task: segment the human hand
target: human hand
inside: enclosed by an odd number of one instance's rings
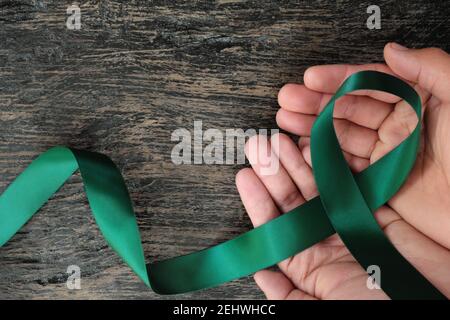
[[[376,70],[392,74],[409,82],[421,96],[424,112],[424,122],[420,152],[413,170],[406,183],[392,199],[375,213],[375,217],[389,239],[403,256],[444,294],[450,298],[450,174],[450,148],[447,144],[450,129],[450,56],[439,49],[410,50],[393,44],[387,44],[384,53],[387,65],[375,64],[358,66],[340,65],[316,66],[305,71],[304,85],[288,84],[279,91],[279,103],[281,108],[277,114],[277,122],[280,127],[301,137],[297,146],[287,135],[281,134],[271,139],[272,150],[271,155],[260,152],[265,148],[250,148],[264,142],[262,137],[253,137],[247,144],[246,153],[253,168],[239,171],[236,181],[241,198],[254,226],[260,225],[318,195],[312,173],[309,140],[310,131],[316,116],[325,105],[346,77],[360,70]],[[388,299],[382,290],[370,290],[367,286],[367,273],[354,259],[336,234],[329,238],[278,264],[280,271],[263,270],[256,273],[254,279],[269,299]],[[379,92],[360,91],[337,100],[335,111],[335,129],[345,156],[351,168],[357,173],[390,151],[408,136],[417,124],[417,118],[412,108],[405,102],[394,96]],[[261,163],[269,163],[267,157],[279,157],[280,169],[275,175],[261,175]]]

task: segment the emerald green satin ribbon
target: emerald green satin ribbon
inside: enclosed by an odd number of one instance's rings
[[[406,83],[390,75],[372,71],[364,71],[352,75],[343,84],[318,117],[312,131],[311,146],[313,170],[320,196],[261,226],[219,245],[186,255],[146,265],[139,232],[128,191],[120,172],[111,160],[103,154],[60,147],[52,148],[35,159],[13,182],[0,197],[0,247],[4,244],[31,218],[78,168],[81,174],[91,210],[102,233],[109,244],[144,282],[156,292],[162,294],[175,294],[206,288],[245,276],[275,264],[321,241],[337,232],[358,262],[365,268],[370,265],[378,265],[381,269],[382,288],[393,299],[446,299],[443,295],[436,289],[400,255],[388,240],[373,217],[373,212],[388,201],[398,190],[406,179],[415,162],[420,132],[420,123],[409,137],[388,154],[359,174],[353,175],[343,157],[333,127],[333,110],[336,99],[354,90],[369,89],[385,91],[405,99],[414,109],[420,120],[421,114],[421,103],[417,93]]]

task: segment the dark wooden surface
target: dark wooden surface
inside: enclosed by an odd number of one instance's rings
[[[81,1],[82,29],[78,31],[67,30],[66,23],[68,1],[16,0],[0,0],[0,192],[40,153],[53,145],[67,145],[106,153],[114,159],[125,176],[134,202],[148,262],[195,251],[231,238],[249,229],[250,225],[235,188],[234,175],[243,165],[173,165],[169,155],[175,143],[170,141],[171,132],[177,128],[193,129],[193,120],[203,120],[204,128],[275,128],[276,92],[285,82],[300,82],[305,68],[311,65],[329,63],[362,63],[382,60],[382,48],[387,41],[395,40],[411,46],[437,46],[449,50],[449,1],[377,1],[382,13],[382,30],[368,30],[366,8],[373,2],[333,1],[247,1],[230,0],[208,1]],[[90,213],[79,176],[75,175],[23,229],[0,250],[0,298],[90,298],[164,298],[149,291],[107,245],[98,230]],[[181,298],[263,298],[250,276],[212,289],[174,297]],[[82,275],[82,290],[66,289],[66,267],[72,264],[80,265]]]

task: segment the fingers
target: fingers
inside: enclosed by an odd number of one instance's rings
[[[303,85],[290,83],[283,86],[278,93],[278,104],[283,108],[290,111],[298,112],[308,114],[318,114],[320,108],[323,104],[322,100],[325,100],[327,96],[319,92],[314,91],[307,88]]]
[[[241,170],[240,170],[236,176],[236,185],[242,201],[252,223],[255,228],[279,216],[280,212],[272,198],[272,196],[254,170],[250,168],[246,168]],[[280,268],[287,265],[290,259],[288,259],[279,263]],[[297,189],[296,192],[300,198],[300,201],[304,201]],[[275,185],[270,187],[272,189],[277,186]],[[255,139],[249,141],[255,143]],[[290,203],[285,206],[292,206]]]
[[[305,71],[304,78],[304,82],[306,87],[312,90],[327,93],[334,94],[347,77],[356,72],[366,70],[374,70],[390,74],[394,74],[385,64],[367,64],[365,65],[323,65],[310,67]],[[400,100],[398,97],[390,94],[368,90],[359,90],[351,94],[370,96],[370,97],[389,103],[394,103]]]
[[[279,159],[265,136],[252,136],[246,145],[245,150],[247,157],[255,173],[266,188],[276,205],[282,213],[287,212],[296,207],[305,201],[303,197],[290,177],[288,173],[281,163],[277,168],[279,169],[271,174],[264,174],[263,169],[265,163],[272,163],[279,162]]]
[[[264,136],[255,136],[250,138],[246,145],[245,150],[247,156],[253,169],[244,169],[240,171],[236,177],[236,182],[242,201],[253,224],[256,227],[274,218],[280,214],[287,212],[305,202],[305,200],[299,190],[282,164],[280,163],[277,171],[270,175],[264,174],[262,170],[263,164],[276,161],[280,162],[277,155],[285,152],[274,151],[271,145]],[[284,269],[291,259],[287,259],[279,263],[280,268]],[[274,148],[281,147],[277,143]],[[298,158],[291,161],[298,161]]]
[[[444,51],[436,48],[414,49],[409,49],[394,43],[388,43],[384,49],[384,57],[389,67],[397,74],[407,80],[417,83],[426,90],[437,97],[442,101],[446,102],[450,101],[449,91],[450,83],[450,56]]]
[[[393,109],[392,104],[388,103],[365,96],[347,95],[337,100],[334,113],[334,118],[346,119],[358,125],[377,130],[383,121]],[[305,114],[316,115],[320,113],[325,106],[330,101],[332,94],[325,94],[308,89],[304,85],[294,84],[287,84],[282,87],[278,95],[278,104],[285,110]]]
[[[296,135],[303,136],[310,136],[312,127],[317,117],[313,115],[304,114],[287,111],[284,109],[279,109],[276,115],[276,121],[278,126],[283,129],[287,131]]]
[[[284,299],[293,300],[315,300],[315,298],[295,288],[291,281],[281,272],[267,270],[263,270],[255,273],[254,278],[258,286],[264,293],[269,300],[280,300]]]
[[[355,172],[360,172],[367,168],[370,164],[369,159],[358,157],[351,154],[347,152],[343,151],[343,154],[351,170]],[[310,143],[310,139],[303,137],[299,139],[299,147],[302,153],[303,157],[310,167],[312,167],[311,154]]]
[[[284,134],[277,134],[272,137],[271,144],[282,165],[286,170],[291,178],[298,188],[305,199],[305,200],[309,200],[315,197],[318,193],[317,189],[311,168],[305,161],[297,145],[293,142],[291,138]]]
[[[370,162],[373,163],[392,150],[411,134],[416,127],[418,122],[417,116],[415,112],[404,100],[396,104],[394,111],[386,119],[380,127],[378,132],[379,140],[375,146],[370,158]]]
[[[340,119],[336,119],[334,122],[337,136],[342,149],[347,152],[359,157],[369,158],[378,140],[378,135],[376,131],[368,128],[357,125],[349,121]],[[285,130],[300,136],[310,136],[311,129],[315,120],[315,116],[296,113],[280,109],[276,116],[276,120],[279,127]]]
[[[385,155],[397,146],[413,132],[418,123],[418,118],[415,111],[412,108],[406,101],[402,100],[396,104],[393,110],[383,122],[378,131],[379,139],[375,146],[370,158],[370,162],[373,163]],[[418,85],[413,86],[420,96],[423,106],[432,105],[430,98],[430,94]],[[423,114],[426,108],[422,108],[422,112]]]
[[[276,218],[280,214],[269,193],[261,181],[256,175],[254,171],[250,168],[245,168],[238,172],[236,176],[236,185],[242,201],[254,227],[257,227],[272,219]]]

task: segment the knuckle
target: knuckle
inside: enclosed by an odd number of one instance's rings
[[[299,193],[295,190],[290,190],[290,191],[284,194],[280,199],[280,206],[284,212],[286,212],[290,210],[300,203],[301,198],[300,200]]]

